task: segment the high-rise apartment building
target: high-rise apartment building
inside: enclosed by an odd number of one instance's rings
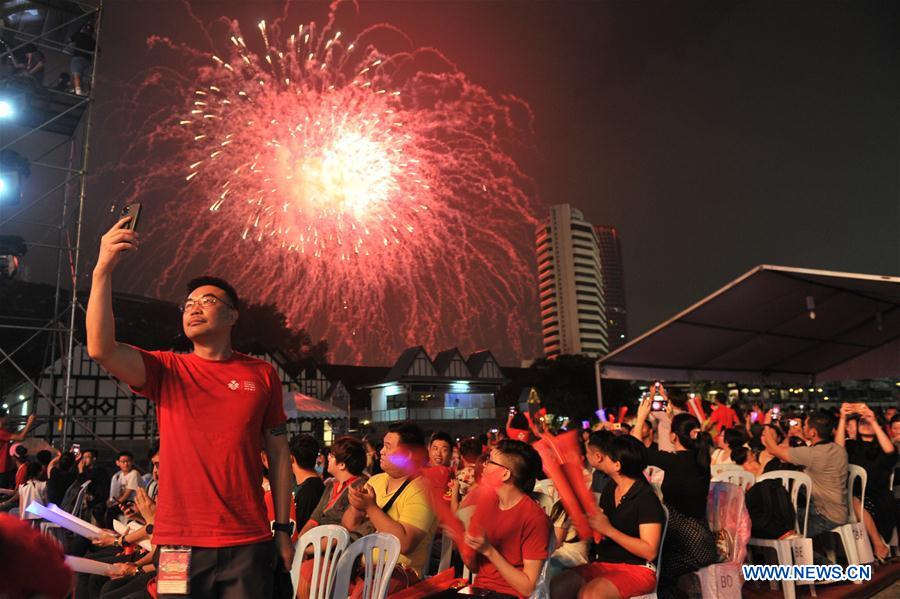
[[[613,351],[628,341],[627,316],[624,281],[624,270],[621,249],[620,235],[615,227],[598,225],[594,229],[599,244],[603,283],[605,309],[607,320],[607,330],[609,342],[609,351]]]
[[[585,220],[581,212],[565,204],[551,207],[549,217],[538,226],[536,236],[539,296],[545,357],[552,358],[565,354],[601,355],[608,352],[609,345],[604,297],[602,265],[598,238],[593,226]]]

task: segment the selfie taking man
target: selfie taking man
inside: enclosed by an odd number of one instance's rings
[[[293,558],[289,517],[293,481],[280,382],[272,365],[233,351],[230,336],[238,317],[238,294],[222,279],[203,277],[190,281],[182,307],[182,327],[194,350],[187,354],[145,350],[116,341],[112,299],[112,274],[126,253],[138,248],[138,233],[127,228],[130,217],[123,218],[102,237],[87,309],[87,345],[89,355],[115,376],[155,402],[160,433],[160,459],[171,465],[161,472],[153,543],[160,547],[160,570],[171,564],[175,573],[187,565],[186,575],[158,584],[160,598],[188,594],[195,598],[230,598],[271,595],[277,558],[289,569]],[[274,543],[261,491],[262,465],[258,455],[263,447],[267,454],[275,510]]]

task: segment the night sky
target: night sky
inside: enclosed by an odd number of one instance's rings
[[[900,2],[732,2],[589,2],[363,1],[351,27],[387,21],[405,31],[415,45],[437,47],[476,83],[498,96],[508,94],[524,99],[534,112],[534,146],[515,155],[524,171],[534,178],[542,204],[571,203],[593,223],[617,226],[623,241],[630,334],[634,337],[756,265],[764,263],[892,275],[900,272]],[[147,117],[157,107],[121,106],[121,100],[156,60],[145,41],[155,33],[208,50],[205,40],[180,1],[120,0],[107,3],[97,89],[100,117],[93,133],[92,166],[114,164],[127,140],[127,123]],[[281,15],[282,3],[255,0],[191,2],[203,24],[225,15],[251,24]],[[92,245],[123,186],[101,175],[92,181],[86,242]],[[297,23],[325,17],[326,3],[303,1],[288,10]],[[505,364],[535,356],[500,356]],[[133,283],[127,291],[147,292]],[[85,251],[92,260],[95,245]]]

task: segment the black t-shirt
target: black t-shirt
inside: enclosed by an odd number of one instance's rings
[[[71,36],[70,39],[74,47],[74,55],[86,58],[91,59],[94,51],[96,42],[93,37],[86,33],[82,32],[77,32]]]
[[[301,529],[307,522],[318,504],[325,489],[324,483],[321,478],[317,477],[310,477],[303,481],[295,491],[296,520],[297,530]]]
[[[648,464],[661,468],[665,473],[661,489],[665,502],[682,514],[706,522],[706,505],[710,482],[710,473],[708,469],[703,472],[692,451],[667,452],[651,449],[647,449]]]
[[[595,470],[592,474],[592,480],[590,490],[594,493],[598,493],[602,492],[605,487],[610,479],[608,475],[599,470]]]
[[[55,468],[50,476],[46,486],[48,502],[58,505],[62,502],[64,496],[67,490],[75,481],[77,477],[77,473],[74,468],[68,471],[64,471],[59,468]]]
[[[897,462],[897,454],[884,452],[877,440],[867,442],[859,440],[848,440],[845,443],[849,463],[860,466],[866,470],[867,476],[867,483],[866,490],[867,496],[877,493],[890,494],[890,476]]]
[[[640,524],[657,523],[663,524],[665,518],[665,513],[659,500],[652,488],[642,477],[635,481],[622,498],[618,507],[615,506],[615,494],[616,484],[611,481],[604,489],[600,496],[599,505],[614,528],[631,537],[640,538]],[[594,548],[592,553],[598,562],[637,564],[646,564],[647,560],[631,553],[605,536]]]
[[[93,506],[105,503],[108,498],[110,487],[110,477],[104,468],[97,466],[93,466],[89,471],[79,474],[77,479],[80,484],[87,480],[91,481],[86,493],[90,494],[91,498],[88,504]]]

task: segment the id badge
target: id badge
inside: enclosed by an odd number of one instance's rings
[[[191,547],[175,547],[167,546],[161,548],[160,552],[157,577],[157,593],[164,594],[187,595],[189,590]]]

